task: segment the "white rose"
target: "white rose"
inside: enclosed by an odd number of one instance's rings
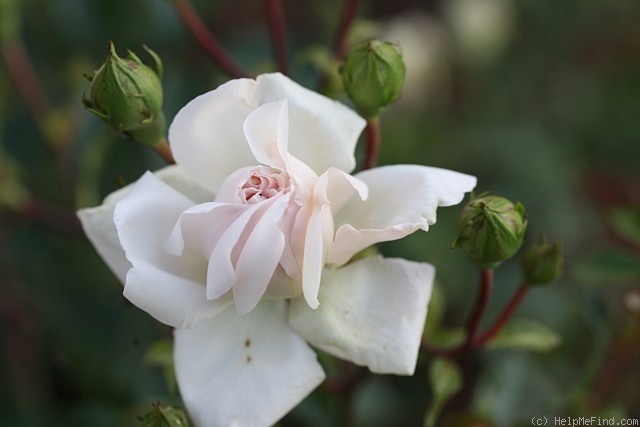
[[[134,184],[109,195],[101,206],[78,211],[88,238],[124,284],[124,295],[134,304],[174,328],[174,353],[177,378],[186,407],[197,425],[209,427],[232,425],[262,427],[274,424],[324,380],[324,373],[308,343],[378,373],[413,374],[434,274],[431,264],[373,257],[349,263],[354,254],[375,243],[397,239],[435,223],[437,206],[455,205],[475,186],[476,178],[447,170],[411,165],[386,166],[349,176],[355,165],[353,151],[365,121],[343,105],[304,88],[280,74],[268,74],[254,79],[233,80],[193,100],[177,114],[168,134],[177,164],[143,176]]]

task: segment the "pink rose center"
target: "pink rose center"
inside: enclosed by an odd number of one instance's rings
[[[263,165],[251,170],[248,178],[239,190],[239,198],[248,204],[254,204],[288,192],[290,191],[290,180],[288,174],[284,171],[278,170]]]

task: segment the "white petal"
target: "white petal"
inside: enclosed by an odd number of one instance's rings
[[[335,270],[324,269],[319,297],[320,305],[316,310],[310,309],[304,301],[296,299],[291,302],[289,322],[290,326],[313,345],[338,357],[349,360],[356,364],[367,366],[372,372],[410,375],[414,372],[435,271],[432,265],[397,259],[386,259],[371,256]]]
[[[188,330],[176,330],[174,349],[176,375],[183,399],[190,415],[198,427],[226,427],[232,425],[247,427],[268,427],[274,424],[301,401],[324,380],[324,373],[313,352],[303,340],[289,329],[286,323],[286,303],[282,301],[263,301],[247,315],[240,316],[232,306],[213,318],[200,323]]]
[[[285,243],[285,237],[278,225],[288,202],[289,197],[281,197],[265,210],[248,239],[236,263],[236,280],[233,290],[234,300],[239,314],[245,314],[254,309],[264,294],[282,255]]]
[[[98,253],[122,283],[124,283],[127,271],[131,268],[131,264],[126,258],[124,251],[121,246],[115,225],[113,221],[113,216],[116,203],[128,192],[129,188],[124,188],[112,193],[104,200],[102,205],[96,207],[81,209],[77,213],[85,233],[88,238]]]
[[[342,104],[303,87],[281,74],[274,73],[261,75],[257,79],[258,85],[256,89],[256,102],[260,104],[287,99],[289,114],[289,152],[294,156],[308,165],[319,175],[332,166],[347,172],[352,171],[355,166],[354,150],[359,136],[367,123],[353,111]]]
[[[255,164],[255,160],[249,148],[243,130],[243,123],[247,116],[256,106],[251,99],[251,95],[255,88],[256,82],[250,79],[239,79],[227,82],[216,89],[198,97],[190,102],[177,113],[169,129],[169,139],[172,152],[177,163],[206,187],[215,191],[228,175],[241,167]]]
[[[91,208],[80,209],[77,213],[86,235],[100,255],[122,283],[124,283],[127,271],[131,268],[131,264],[126,258],[124,251],[121,246],[115,225],[113,221],[115,206],[129,191],[133,185],[129,185],[112,193],[104,200],[102,205]],[[163,168],[153,174],[172,187],[177,189],[193,200],[212,199],[213,195],[205,190],[186,175],[180,167],[174,165]]]
[[[190,253],[181,257],[170,255],[164,250],[163,246],[181,213],[193,205],[192,201],[150,173],[146,173],[139,180],[116,205],[114,213],[114,220],[122,247],[133,267],[127,275],[124,294],[133,303],[164,323],[177,327],[189,326],[194,322],[212,315],[229,302],[224,301],[207,302],[205,295],[206,259]]]
[[[337,229],[334,242],[329,249],[327,262],[340,265],[346,262],[359,251],[375,243],[399,239],[420,229],[427,231],[429,226],[436,222],[436,210],[438,206],[449,206],[461,202],[465,193],[471,191],[477,182],[475,177],[444,169],[413,165],[394,165],[372,169],[356,174],[355,177],[365,183],[369,189],[369,196],[366,201],[354,195],[339,212],[334,212],[334,218]]]
[[[262,105],[251,112],[244,123],[244,131],[252,152],[256,160],[262,164],[275,168],[285,169],[285,165],[288,155],[287,147],[288,143],[288,127],[289,129],[287,102],[286,99],[281,101],[273,102]]]
[[[227,307],[233,307],[233,300],[230,293],[214,301],[207,299],[204,285],[166,272],[154,265],[143,263],[131,269],[127,275],[124,296],[138,307],[148,313],[161,322],[176,328],[187,328],[199,322],[212,317]]]

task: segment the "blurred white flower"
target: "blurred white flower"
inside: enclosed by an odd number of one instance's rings
[[[426,105],[447,102],[450,95],[447,91],[450,86],[451,74],[449,59],[447,34],[442,24],[435,19],[419,11],[411,11],[380,24],[375,35],[379,39],[397,43],[401,49],[406,68],[405,82],[401,97],[396,103],[398,108],[402,110],[402,114],[418,110],[420,112]]]
[[[434,273],[431,265],[403,260],[372,257],[348,263],[357,252],[377,242],[399,239],[419,229],[425,230],[436,221],[436,208],[459,203],[476,182],[474,177],[442,169],[411,165],[386,166],[349,176],[355,165],[353,151],[365,121],[341,104],[306,89],[277,73],[250,79],[233,80],[193,100],[177,114],[168,134],[177,165],[143,175],[137,182],[108,196],[101,206],[78,211],[86,233],[102,257],[124,283],[124,294],[130,301],[164,323],[174,327],[174,356],[178,383],[187,409],[196,425],[209,427],[233,425],[263,427],[274,424],[324,380],[324,373],[308,343],[377,372],[410,375],[414,371]]]
[[[450,0],[445,3],[445,16],[453,35],[454,40],[463,61],[471,65],[482,66],[493,63],[506,48],[514,33],[516,16],[516,10],[513,0]]]

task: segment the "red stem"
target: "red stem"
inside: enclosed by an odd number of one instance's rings
[[[196,38],[202,47],[207,53],[229,77],[234,78],[246,77],[247,75],[235,62],[226,51],[220,43],[204,24],[189,2],[188,0],[174,0],[175,7],[185,24]]]
[[[334,55],[336,59],[341,60],[344,58],[346,51],[346,42],[349,31],[355,18],[358,6],[358,0],[345,0],[343,7],[341,16],[333,46]]]
[[[380,143],[380,121],[378,117],[375,117],[367,120],[367,125],[365,130],[366,138],[364,169],[369,169],[374,167],[377,162],[378,151]]]
[[[502,329],[519,306],[530,288],[526,284],[522,284],[513,296],[495,322],[492,327],[474,342],[473,346],[477,348],[482,347],[493,339]]]
[[[480,271],[480,287],[474,310],[469,318],[467,325],[467,333],[466,342],[463,348],[470,349],[475,348],[476,337],[482,317],[487,308],[493,285],[493,269],[484,269]]]
[[[20,40],[16,39],[11,41],[5,42],[2,46],[2,53],[8,71],[19,95],[29,111],[34,120],[40,125],[43,123],[50,110],[50,104],[40,83],[36,75],[30,60]]]
[[[284,74],[289,74],[289,67],[287,57],[287,48],[286,31],[284,11],[281,0],[266,0],[267,6],[267,10],[274,52],[279,71]]]

